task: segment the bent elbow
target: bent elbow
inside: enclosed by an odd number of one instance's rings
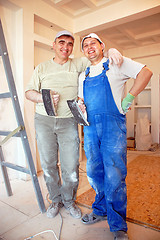
[[[151,70],[150,73],[151,75],[150,78],[153,76],[153,72]]]
[[[145,67],[144,70],[145,70],[144,75],[144,76],[147,82],[148,81],[149,82],[153,74],[153,73],[149,68]]]
[[[30,91],[26,91],[25,94],[26,99],[29,99],[28,92]]]
[[[32,100],[33,96],[31,95],[33,95],[32,90],[29,90],[25,92],[25,96],[27,100]]]
[[[147,67],[148,73],[149,78],[151,78],[153,74],[153,72],[148,68]]]

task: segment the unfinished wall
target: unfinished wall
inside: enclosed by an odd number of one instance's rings
[[[159,143],[159,113],[158,109],[160,108],[158,98],[159,100],[159,78],[160,70],[159,66],[160,58],[160,47],[159,43],[151,46],[138,48],[125,51],[124,50],[124,55],[131,58],[136,61],[140,62],[147,65],[153,72],[153,75],[149,84],[150,84],[151,88],[151,124],[152,138],[154,143]],[[127,122],[128,136],[133,136],[133,129],[131,129],[131,125],[133,124],[133,107],[131,111],[127,115]],[[130,88],[129,84],[128,87],[127,92]]]
[[[112,26],[123,22],[127,19],[132,20],[133,16],[138,18],[141,11],[145,14],[145,10],[156,7],[159,1],[145,1],[131,0],[129,5],[127,0],[122,1],[118,1],[113,6],[103,8],[93,14],[87,14],[86,16],[73,19],[46,4],[43,0],[0,0],[0,14],[7,42],[13,73],[14,75],[23,115],[33,157],[33,158],[38,171],[39,163],[37,159],[37,153],[35,137],[34,120],[34,104],[25,99],[24,94],[25,87],[30,79],[34,69],[40,62],[47,60],[53,57],[54,53],[52,49],[52,43],[57,31],[64,29],[66,29],[74,33],[75,39],[75,44],[73,54],[74,57],[84,56],[83,55],[80,50],[80,33],[84,33],[90,31],[96,31],[104,29],[107,26]],[[159,134],[156,132],[159,131],[159,113],[157,104],[159,95],[159,82],[158,78],[159,72],[159,66],[160,54],[159,46],[154,47],[129,50],[123,53],[121,49],[119,49],[123,54],[140,62],[145,63],[155,72],[151,83],[153,88],[152,93],[152,119],[153,127],[155,133],[153,134],[154,142],[159,142]],[[22,152],[22,147],[16,138],[13,145],[6,149],[6,156],[9,161],[19,163],[22,165],[26,165],[25,157]],[[7,119],[12,119],[13,113],[8,99],[6,105],[1,104],[1,113],[0,124],[4,130],[13,130],[16,126],[16,122],[14,118],[9,125]],[[2,66],[2,61],[0,61],[0,70],[2,75],[1,80],[3,83],[0,91],[5,91],[7,87],[5,84],[5,78]],[[109,47],[117,47],[110,42],[103,39],[108,50]],[[133,120],[128,114],[129,122]],[[16,173],[12,171],[13,179]],[[1,116],[5,116],[3,121]],[[118,10],[122,8],[122,12]]]
[[[11,65],[16,85],[21,108],[23,115],[24,104],[23,81],[22,82],[23,76],[23,66],[22,47],[23,43],[22,42],[22,12],[19,8],[12,4],[8,5],[0,6],[0,15],[8,51]],[[3,146],[3,150],[4,156],[6,161],[24,166],[25,166],[25,158],[22,145],[21,140],[17,138],[13,138],[7,141]],[[1,130],[8,131],[12,131],[18,127],[15,116],[11,99],[0,99],[0,109],[1,113],[0,122]],[[1,87],[0,90],[1,93],[9,92],[6,76],[3,63],[2,58],[0,58],[0,71],[1,75],[0,82]],[[25,177],[24,174],[15,171],[8,168],[8,172],[12,179],[16,177]],[[0,136],[1,140],[5,137],[4,136]]]
[[[53,50],[51,49],[53,40],[57,31],[64,29],[73,30],[73,20],[58,11],[51,8],[41,0],[38,0],[38,8],[37,5],[37,0],[20,0],[0,0],[0,16],[3,26],[13,72],[19,99],[23,116],[24,116],[25,124],[30,145],[32,154],[37,171],[39,167],[39,162],[37,159],[37,153],[35,137],[34,120],[34,104],[26,99],[24,95],[25,88],[32,75],[35,66],[41,62],[53,57]],[[13,137],[4,147],[5,159],[9,162],[17,164],[22,166],[26,166],[26,162],[21,141],[21,140]],[[3,126],[3,130],[13,131],[17,126],[11,102],[8,98],[7,100],[0,100],[7,102],[1,104],[1,112],[0,125]],[[4,71],[2,65],[2,61],[0,58],[0,69],[2,76],[1,93],[8,91]],[[26,179],[26,175],[22,173],[8,169],[10,179],[13,179],[18,176]],[[36,21],[41,18],[42,22]],[[52,23],[52,28],[49,24]]]

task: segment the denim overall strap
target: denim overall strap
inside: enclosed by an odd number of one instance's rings
[[[107,61],[103,63],[103,67],[105,71],[109,70],[109,58]]]
[[[86,71],[85,72],[85,78],[89,75],[90,71],[90,67],[87,67]]]

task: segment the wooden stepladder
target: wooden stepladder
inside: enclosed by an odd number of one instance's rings
[[[25,128],[21,110],[14,80],[11,67],[8,53],[4,35],[1,20],[0,21],[0,55],[2,58],[3,63],[5,71],[7,82],[8,82],[9,92],[0,94],[0,99],[9,98],[11,98],[16,119],[18,127],[13,131],[12,132],[8,131],[1,131],[0,129],[0,135],[3,136],[7,136],[0,143],[0,163],[4,180],[5,185],[8,196],[12,196],[12,191],[7,171],[7,167],[27,174],[30,174],[36,196],[40,210],[42,213],[46,211],[43,198],[42,195],[37,176],[29,144]],[[27,168],[5,161],[2,149],[3,144],[4,144],[12,137],[20,137],[21,139],[24,150],[25,155],[27,162],[28,168]]]

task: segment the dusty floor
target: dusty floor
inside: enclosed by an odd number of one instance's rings
[[[160,230],[160,176],[159,172],[160,166],[160,156],[148,155],[141,154],[128,164],[127,171],[128,172],[126,180],[127,186],[127,199],[128,197],[127,206],[127,218],[131,221],[138,223],[142,223],[150,227],[157,228],[155,229]],[[91,188],[77,197],[77,202],[87,207],[91,207],[95,199],[96,192]]]
[[[44,232],[44,233],[34,237],[35,240],[40,239],[51,240],[58,239],[61,224],[63,218],[63,222],[60,240],[113,240],[112,232],[110,234],[109,228],[107,222],[100,222],[89,226],[83,225],[79,219],[74,219],[68,214],[63,207],[60,212],[62,216],[58,215],[53,219],[47,219],[46,213],[42,214],[39,209],[35,195],[32,183],[31,181],[15,180],[11,181],[11,185],[13,193],[13,196],[9,197],[7,196],[6,191],[4,184],[0,184],[0,240],[23,240],[29,237],[39,233],[43,231],[52,230],[49,232]],[[135,224],[128,222],[128,233],[131,240],[160,240],[160,232]],[[86,160],[84,159],[80,165],[80,183],[79,187],[78,194],[79,195],[89,189],[90,187],[87,180],[85,170]],[[46,207],[46,208],[50,205],[45,199],[47,195],[47,190],[42,176],[40,176],[39,179],[40,184]],[[140,152],[134,151],[128,151],[128,162],[132,161]],[[92,211],[84,207],[80,206],[82,210],[83,214]],[[149,154],[160,155],[158,151],[158,153],[147,152]],[[55,237],[53,232],[55,232],[57,238]],[[146,155],[146,152],[141,153]]]

